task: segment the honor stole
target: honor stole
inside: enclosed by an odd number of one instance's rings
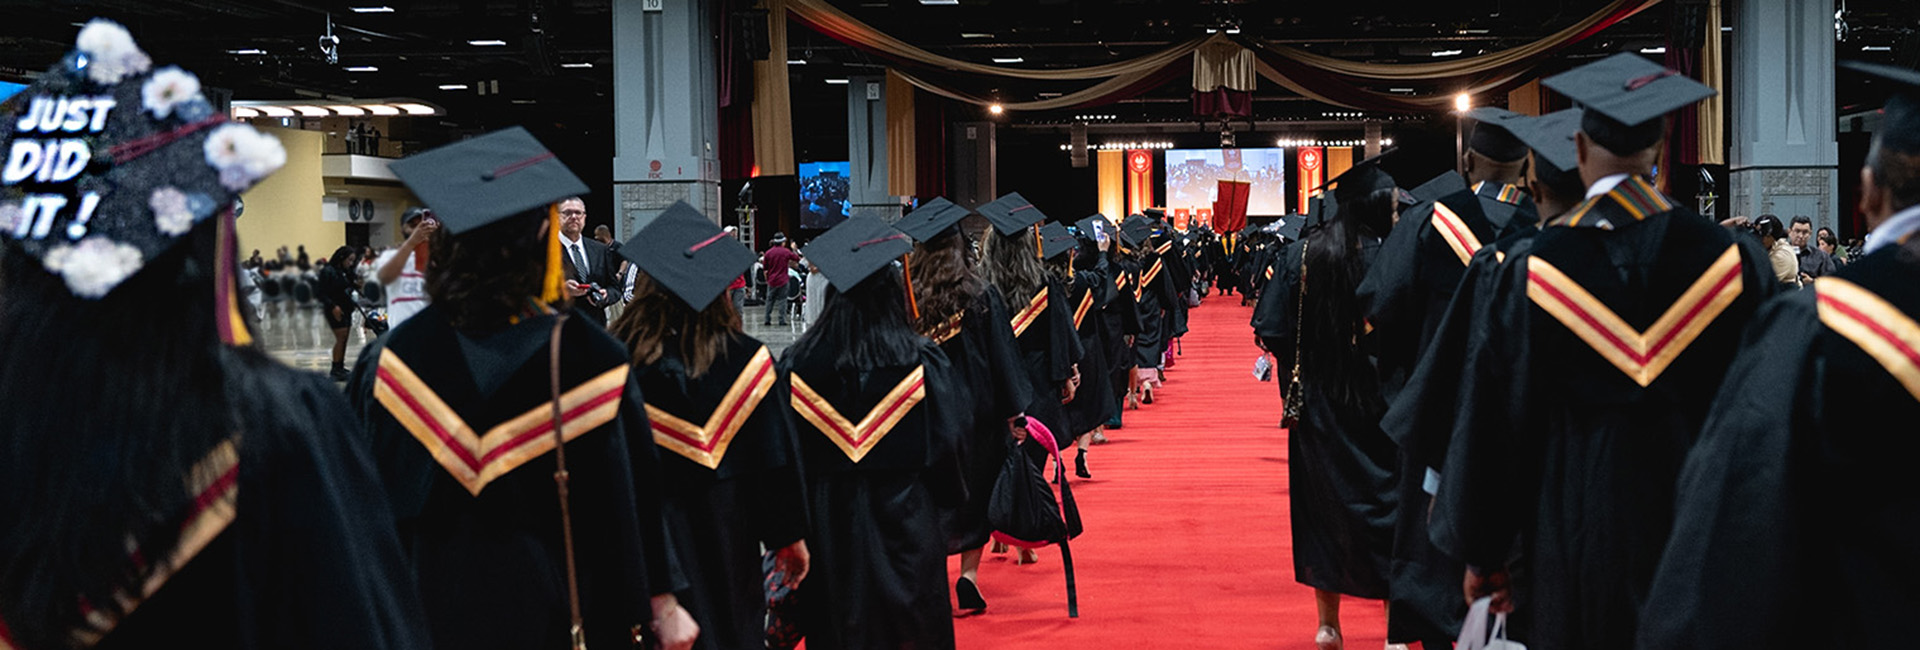
[[[718,405],[701,425],[696,425],[652,404],[645,404],[655,443],[662,448],[680,455],[709,469],[717,469],[733,439],[775,383],[776,375],[770,351],[762,345],[737,377]]]

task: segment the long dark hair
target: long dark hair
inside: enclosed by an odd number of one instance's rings
[[[138,594],[151,569],[138,567],[129,556],[129,538],[148,559],[168,557],[177,544],[181,519],[193,501],[187,471],[238,430],[226,392],[229,373],[216,327],[213,290],[215,227],[202,227],[188,241],[147,261],[144,268],[99,301],[73,297],[60,279],[12,244],[0,245],[0,379],[0,491],[0,521],[8,522],[0,537],[0,615],[22,648],[66,647],[75,643],[69,632],[85,623],[82,601],[114,620],[125,613],[116,593]]]
[[[844,293],[832,287],[827,290],[825,306],[817,322],[806,330],[787,350],[784,359],[811,359],[823,354],[832,355],[836,370],[853,371],[870,368],[911,365],[918,362],[918,351],[925,341],[913,327],[905,303],[905,290],[900,271],[893,266],[874,273]]]
[[[960,228],[952,227],[925,242],[917,243],[909,259],[909,271],[912,276],[914,294],[919,312],[917,327],[920,331],[929,331],[943,324],[950,318],[973,304],[986,289],[977,269],[972,247]]]
[[[659,361],[670,351],[678,355],[691,378],[702,377],[717,359],[724,356],[730,341],[741,332],[741,320],[731,301],[723,294],[704,308],[697,311],[666,290],[645,271],[635,270],[634,297],[620,316],[609,325],[609,332],[628,345],[634,365],[650,365]]]
[[[359,257],[359,248],[344,245],[337,248],[332,255],[327,260],[328,265],[340,270],[349,270],[348,259]]]
[[[1009,305],[1024,306],[1045,284],[1046,271],[1037,256],[1034,229],[1028,228],[1010,235],[988,235],[983,247],[985,278],[1000,290]]]
[[[1365,408],[1378,407],[1380,399],[1377,383],[1364,351],[1357,344],[1364,328],[1362,308],[1354,295],[1368,268],[1361,249],[1367,240],[1382,237],[1391,229],[1396,192],[1389,188],[1341,199],[1335,217],[1304,236],[1306,274],[1302,299],[1307,320],[1301,332],[1296,332],[1296,345],[1305,346],[1301,349],[1303,380],[1317,385],[1316,391],[1340,404]]]
[[[453,327],[463,330],[484,330],[504,327],[516,316],[524,312],[540,294],[545,268],[547,210],[538,208],[462,233],[457,237],[438,238],[432,245],[425,287],[435,309],[442,310]]]

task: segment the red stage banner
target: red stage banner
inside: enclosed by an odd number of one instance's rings
[[[1319,147],[1300,147],[1298,155],[1298,168],[1299,190],[1296,212],[1304,214],[1311,196],[1324,182],[1325,165],[1324,150]]]
[[[1126,164],[1128,195],[1127,210],[1129,215],[1140,213],[1143,209],[1154,206],[1154,192],[1153,153],[1147,150],[1127,150],[1126,155]]]

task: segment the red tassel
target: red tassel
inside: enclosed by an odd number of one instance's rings
[[[917,307],[917,300],[914,293],[910,270],[911,256],[912,255],[908,254],[903,257],[903,282],[905,286],[907,300],[912,318],[917,322],[920,318],[920,313]]]

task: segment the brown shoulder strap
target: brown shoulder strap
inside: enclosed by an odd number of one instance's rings
[[[566,439],[563,433],[564,420],[561,403],[561,347],[563,327],[570,315],[563,312],[556,317],[550,336],[550,381],[555,460],[556,464],[555,480],[563,529],[563,536],[570,616],[570,633],[573,650],[585,650],[586,647],[577,581],[575,550],[570,514],[569,483],[565,447]]]

